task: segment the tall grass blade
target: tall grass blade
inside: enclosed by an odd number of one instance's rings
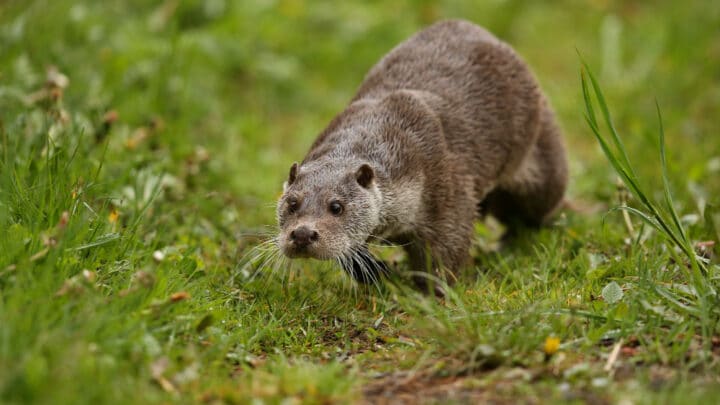
[[[582,60],[581,82],[587,122],[607,159],[633,195],[640,202],[642,209],[624,206],[613,209],[631,213],[653,228],[668,241],[670,254],[675,263],[686,271],[686,282],[698,293],[692,297],[681,298],[670,291],[650,281],[648,289],[685,315],[699,320],[698,325],[707,347],[718,319],[711,318],[714,312],[713,306],[717,298],[714,287],[707,277],[707,266],[695,253],[692,242],[683,226],[673,201],[668,173],[664,129],[659,107],[656,102],[659,129],[660,159],[663,184],[663,204],[656,203],[642,187],[634,171],[623,142],[613,123],[612,117],[599,84],[586,63]],[[595,100],[609,132],[610,142],[602,134],[595,115]]]
[[[583,65],[592,85],[597,100],[607,126],[610,131],[614,143],[620,153],[623,160],[622,161],[630,174],[635,178],[635,173],[629,160],[624,144],[616,130],[611,118],[609,110],[603,94],[597,81],[586,63],[583,60]]]
[[[672,201],[672,196],[669,183],[667,165],[664,127],[663,125],[661,112],[658,104],[656,100],[656,109],[658,120],[659,139],[663,185],[665,202],[668,211],[670,212],[673,222],[681,237],[684,243],[688,243],[688,238],[680,222],[679,217]]]
[[[676,231],[668,223],[654,203],[650,200],[640,186],[631,166],[623,144],[614,128],[612,118],[606,105],[603,103],[604,97],[600,88],[594,80],[588,66],[584,64],[584,68],[581,72],[583,84],[583,93],[587,111],[592,111],[592,107],[593,103],[589,93],[589,89],[584,78],[586,73],[594,84],[593,91],[595,97],[607,113],[605,116],[606,124],[613,135],[613,138],[617,137],[618,141],[614,144],[619,150],[620,157],[611,149],[610,145],[601,134],[596,122],[591,122],[591,119],[586,118],[594,135],[598,141],[605,155],[630,191],[642,204],[656,220],[662,229],[662,233],[669,237],[688,257],[692,256],[691,260],[695,260],[695,255],[690,246],[684,242],[681,236],[676,235]]]

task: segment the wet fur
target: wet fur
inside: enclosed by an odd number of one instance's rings
[[[466,262],[473,232],[473,221],[480,215],[491,214],[507,223],[542,224],[561,202],[567,182],[567,166],[564,145],[552,111],[528,67],[511,48],[480,27],[465,21],[451,20],[434,24],[400,44],[371,69],[350,105],[320,134],[299,166],[297,179],[288,186],[277,207],[282,236],[305,217],[321,228],[321,238],[343,240],[325,250],[335,255],[343,249],[343,267],[362,282],[371,279],[358,273],[363,267],[378,274],[387,271],[385,265],[367,257],[366,241],[374,236],[405,245],[412,270],[425,271],[429,262],[434,270],[444,268],[455,271]],[[331,193],[348,199],[347,217],[327,219],[325,204]],[[284,210],[287,193],[304,195],[306,211],[290,218]],[[363,162],[375,171],[371,190],[357,186],[352,175]]]

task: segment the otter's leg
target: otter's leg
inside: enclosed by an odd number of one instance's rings
[[[380,281],[380,277],[389,273],[389,269],[386,263],[374,257],[369,251],[365,245],[355,251],[350,258],[342,261],[343,269],[357,281],[363,284],[374,284]]]
[[[468,203],[466,207],[447,210],[447,216],[437,221],[426,229],[418,233],[417,237],[406,248],[411,268],[417,274],[413,276],[413,281],[419,289],[428,292],[433,292],[437,295],[444,295],[441,286],[432,280],[438,279],[446,284],[454,284],[458,271],[468,260],[473,231],[473,222],[477,214],[470,198],[456,200]]]
[[[442,285],[442,283],[452,285],[456,279],[456,273],[459,268],[467,259],[469,248],[469,243],[456,246],[451,249],[424,242],[418,239],[416,242],[405,247],[408,257],[410,267],[413,272],[411,277],[413,282],[418,289],[429,294],[434,294],[441,297],[445,295]]]
[[[561,203],[566,187],[568,174],[565,149],[560,132],[555,123],[553,115],[549,109],[545,109],[541,117],[540,133],[537,140],[518,169],[507,179],[502,181],[484,200],[481,205],[484,214],[489,213],[508,225],[540,226],[552,215]]]
[[[434,274],[434,270],[437,266],[437,262],[433,258],[429,248],[419,239],[415,238],[408,241],[404,246],[408,258],[408,262],[410,269],[413,273],[411,276],[413,282],[418,289],[425,292],[429,291],[428,277],[424,274]]]

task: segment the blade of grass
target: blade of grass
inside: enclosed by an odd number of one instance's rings
[[[589,119],[586,115],[586,119],[608,160],[632,193],[650,212],[662,229],[662,233],[666,234],[688,257],[692,256],[694,261],[694,251],[676,235],[674,230],[670,227],[658,208],[653,204],[639,185],[636,177],[633,173],[622,141],[614,143],[619,148],[623,161],[612,150],[609,144],[601,134],[594,119]],[[592,101],[585,77],[586,73],[593,80],[592,75],[587,64],[581,72],[581,76],[583,95],[586,102],[586,109],[591,115],[592,107]],[[607,126],[611,129],[615,136],[619,136],[614,130],[614,126],[612,122],[612,118],[606,105],[603,104],[604,100],[600,87],[593,85],[593,91],[597,99],[604,111],[608,111],[605,117]]]
[[[586,63],[583,60],[583,65],[585,66],[587,75],[590,79],[595,94],[607,126],[612,136],[613,141],[620,153],[626,168],[633,178],[637,178],[628,157],[624,144],[616,130],[611,118],[609,110],[603,94],[597,81]]]
[[[682,227],[676,210],[672,201],[672,197],[669,183],[667,165],[664,127],[663,125],[661,112],[658,104],[656,100],[656,110],[658,119],[659,141],[663,184],[665,203],[673,221],[683,241],[687,243],[688,239],[683,227]]]

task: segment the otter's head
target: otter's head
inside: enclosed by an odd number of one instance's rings
[[[363,245],[371,233],[379,224],[380,193],[377,185],[375,173],[369,164],[361,162],[352,163],[341,159],[335,159],[327,162],[313,161],[303,165],[293,164],[277,207],[278,222],[281,229],[277,244],[287,257],[310,257],[318,259],[338,259],[349,254],[355,249]]]

